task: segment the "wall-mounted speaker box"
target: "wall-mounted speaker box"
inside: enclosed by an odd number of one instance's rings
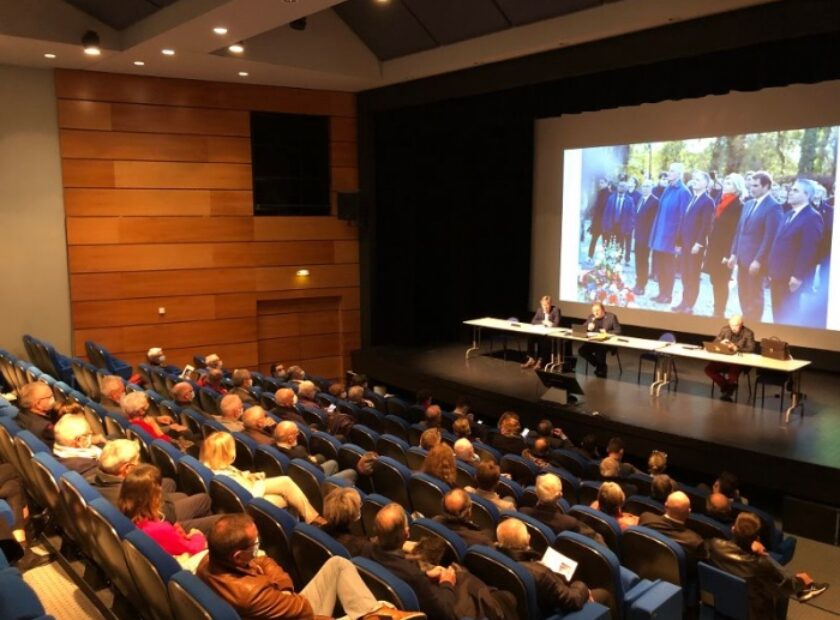
[[[341,220],[355,222],[359,220],[360,210],[359,192],[345,193],[347,192],[339,192],[337,195],[337,217]]]
[[[835,507],[785,496],[783,504],[783,527],[785,532],[834,545],[840,545],[840,507]]]

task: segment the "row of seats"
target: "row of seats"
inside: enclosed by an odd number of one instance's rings
[[[0,618],[7,620],[54,620],[53,616],[45,614],[44,608],[36,593],[22,578],[18,570],[10,566],[6,556],[0,550]]]

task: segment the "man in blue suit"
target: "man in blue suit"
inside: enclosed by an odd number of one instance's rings
[[[772,178],[767,172],[760,171],[754,173],[750,178],[748,188],[752,198],[744,207],[732,244],[729,258],[727,262],[730,269],[737,267],[738,293],[742,314],[748,322],[760,322],[764,311],[764,296],[763,279],[766,272],[769,253],[779,225],[783,217],[782,208],[771,196]]]
[[[686,208],[691,198],[691,194],[683,182],[684,167],[682,163],[671,163],[667,175],[668,185],[663,192],[660,201],[659,209],[653,223],[650,236],[650,247],[653,252],[653,262],[659,285],[659,295],[652,300],[659,303],[671,303],[675,271],[675,258],[678,234],[681,221]]]
[[[677,240],[677,251],[683,289],[682,302],[671,309],[675,312],[692,313],[698,296],[701,266],[715,211],[715,203],[708,193],[712,178],[705,172],[698,170],[693,173],[691,185],[693,195],[682,218]]]
[[[649,276],[650,258],[650,251],[649,244],[651,228],[659,207],[659,200],[652,192],[654,185],[653,180],[647,179],[641,183],[641,196],[637,205],[634,224],[635,260],[636,281],[633,291],[636,295],[644,295]]]
[[[602,228],[605,240],[612,242],[617,240],[621,243],[621,216],[624,205],[632,203],[632,199],[627,192],[627,185],[626,181],[622,180],[618,182],[616,192],[610,194],[607,200],[602,221]]]
[[[788,200],[791,208],[778,228],[770,251],[768,263],[768,275],[770,279],[771,297],[774,322],[786,324],[808,324],[801,315],[799,305],[804,283],[809,280],[814,271],[823,234],[823,219],[810,205],[810,201],[816,189],[815,183],[807,179],[797,179],[789,191]]]

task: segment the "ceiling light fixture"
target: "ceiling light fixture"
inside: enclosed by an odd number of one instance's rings
[[[248,77],[249,75],[249,73],[245,71],[242,71],[238,72],[238,75],[242,77]]]
[[[133,64],[136,66],[144,66],[145,64],[145,62],[140,60],[136,60]]]
[[[229,46],[228,49],[231,53],[240,54],[244,52],[244,47],[242,43],[243,42],[239,42]]]
[[[99,56],[101,53],[99,35],[94,31],[90,30],[84,34],[81,41],[84,49],[84,53],[91,56]]]
[[[220,26],[218,27],[213,28],[213,32],[218,35],[222,36],[227,34],[229,30],[225,27]]]
[[[296,272],[296,276],[301,277],[307,277],[311,274],[310,273],[309,269],[303,268],[302,269],[298,269]]]
[[[166,48],[161,50],[161,54],[168,56],[174,56],[176,52],[172,49]]]
[[[50,59],[54,59],[56,58],[56,54],[52,53],[45,53],[44,56],[45,58]]]

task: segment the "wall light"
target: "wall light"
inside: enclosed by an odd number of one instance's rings
[[[227,34],[228,30],[226,27],[220,27],[222,26],[213,28],[213,32],[218,35],[222,36],[226,34]]]
[[[245,71],[239,71],[238,74],[241,77],[248,77],[249,75],[249,73]]]
[[[241,41],[240,43],[236,43],[229,46],[228,49],[231,53],[240,54],[244,52],[244,47]]]
[[[165,48],[161,50],[161,54],[168,56],[174,56],[175,54],[175,50],[169,48]]]
[[[145,64],[145,62],[140,60],[138,60],[133,62],[133,64],[136,66],[144,66]]]
[[[309,269],[304,268],[296,271],[296,276],[301,277],[307,277],[311,274],[310,273]]]
[[[56,58],[56,54],[52,53],[45,53],[44,56],[45,58],[50,59],[54,59]]]
[[[84,34],[81,41],[84,49],[84,53],[91,56],[99,56],[101,53],[99,35],[94,31],[90,30]]]

